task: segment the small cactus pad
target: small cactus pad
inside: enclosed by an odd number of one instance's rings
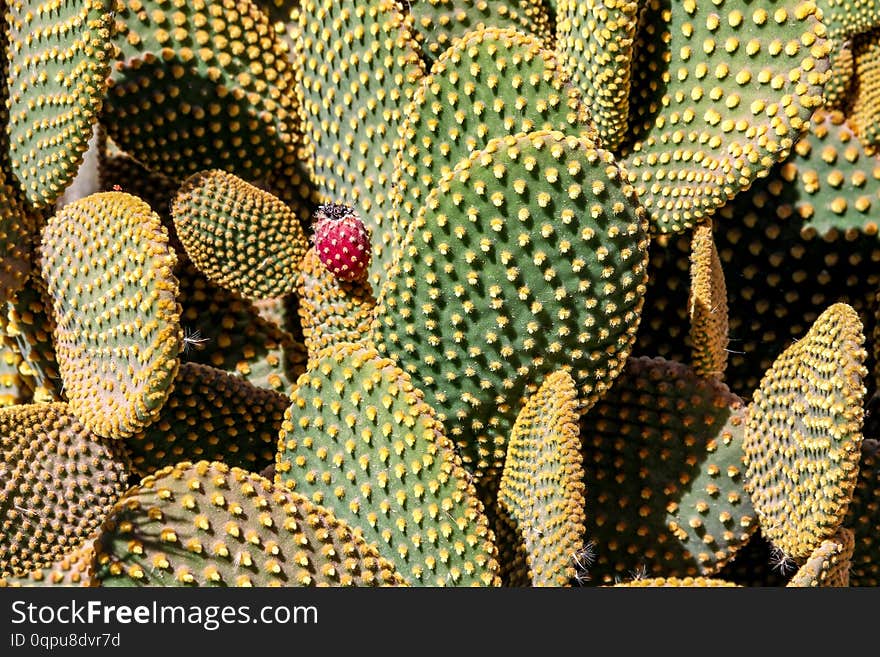
[[[19,200],[10,179],[0,164],[0,305],[4,304],[12,298],[14,294],[24,286],[31,269],[30,255],[33,229],[33,219]],[[5,159],[0,154],[0,163]],[[0,103],[3,99],[0,94]]]
[[[767,172],[774,163],[785,158],[806,127],[813,110],[823,103],[822,86],[825,81],[829,49],[815,4],[806,0],[791,2],[760,0],[745,5],[737,0],[717,0],[708,4],[694,0],[647,0],[637,41],[630,104],[630,126],[636,142],[627,147],[623,162],[652,220],[653,231],[678,232],[695,224]]]
[[[34,569],[17,577],[0,578],[0,587],[20,588],[29,587],[90,587],[97,586],[92,577],[93,571],[94,549],[92,540],[88,540],[79,548],[62,556],[48,566]]]
[[[8,31],[9,144],[12,169],[27,199],[36,207],[53,204],[74,177],[85,152],[107,90],[107,80],[114,51],[111,41],[113,0],[58,0],[48,3],[37,0],[8,0],[5,4],[5,26]]]
[[[835,48],[841,42],[858,34],[880,27],[880,4],[875,0],[817,0],[817,4],[823,13],[823,22],[827,27],[828,36],[834,42]]]
[[[327,507],[335,516],[362,530],[366,540],[379,546],[382,553],[396,564],[397,570],[409,584],[430,586],[497,585],[497,564],[487,520],[474,489],[440,423],[406,373],[368,346],[342,343],[324,350],[322,359],[298,380],[280,435],[275,480]]]
[[[148,477],[119,500],[107,518],[96,546],[96,576],[102,586],[368,586],[404,584],[392,565],[364,540],[361,534],[333,516],[331,512],[296,493],[245,470],[201,460],[195,463],[183,462],[161,470]]]
[[[180,181],[199,171],[220,168],[252,181],[285,167],[293,187],[306,184],[306,175],[294,164],[308,161],[294,88],[294,70],[287,45],[275,32],[268,18],[252,0],[121,0],[115,16],[120,54],[113,66],[102,121],[111,137],[120,148],[154,170]]]
[[[313,237],[314,249],[323,265],[339,280],[351,282],[365,280],[370,265],[372,252],[369,234],[362,220],[356,211],[344,204],[320,204],[313,216]]]
[[[57,327],[55,333],[58,365],[72,412],[94,433],[108,437],[125,437],[143,428],[155,419],[169,393],[178,365],[178,354],[183,336],[179,320],[180,308],[176,301],[178,283],[172,272],[177,258],[169,247],[167,232],[148,205],[136,197],[120,192],[97,193],[67,205],[49,220],[43,232],[41,268],[53,306]]]
[[[880,28],[867,33],[858,35],[853,40],[854,71],[856,90],[851,112],[853,123],[856,127],[859,140],[869,153],[875,154],[880,143]]]
[[[648,577],[644,578],[637,578],[627,582],[618,583],[613,585],[615,587],[634,587],[643,588],[666,587],[683,587],[687,588],[696,587],[702,588],[709,587],[739,587],[740,585],[723,579],[702,577],[659,577],[651,578]]]
[[[607,584],[632,572],[642,571],[648,576],[685,576],[714,575],[746,543],[758,525],[745,487],[742,442],[745,423],[745,403],[716,379],[700,377],[684,365],[659,358],[631,358],[611,389],[581,420],[586,491],[587,535],[595,544],[596,560],[589,572],[592,580]]]
[[[852,46],[851,42],[846,42],[835,48],[831,55],[829,72],[829,76],[824,88],[824,108],[831,110],[847,111],[852,101],[851,89],[854,82],[854,63]]]
[[[296,287],[298,266],[309,246],[300,221],[289,207],[276,197],[246,182],[233,174],[218,169],[195,173],[184,182],[173,201],[172,212],[177,234],[191,260],[206,276],[219,285],[250,299],[274,298],[291,293]]]
[[[150,426],[125,440],[133,469],[143,476],[178,462],[201,460],[222,461],[228,465],[258,471],[274,462],[278,436],[284,413],[290,402],[286,395],[252,385],[242,378],[205,365],[184,362],[180,367],[172,391],[159,416]]]
[[[565,586],[576,573],[572,558],[584,541],[585,499],[578,423],[577,390],[571,377],[566,371],[557,371],[546,377],[541,387],[529,400],[518,415],[512,431],[499,491],[499,504],[513,525],[513,531],[520,536],[526,553],[529,581],[522,584],[537,586]]]
[[[20,575],[36,568],[48,567],[57,559],[77,547],[100,525],[111,506],[125,490],[128,462],[120,444],[92,435],[69,411],[65,403],[49,403],[14,406],[0,410],[0,451],[3,459],[0,465],[0,576]]]
[[[862,445],[862,451],[858,477],[852,500],[843,523],[843,526],[852,528],[855,542],[850,573],[850,586],[880,586],[880,442],[873,438],[864,438]]]
[[[297,308],[305,343],[311,361],[315,359],[320,351],[332,344],[344,342],[355,342],[368,337],[376,301],[369,283],[365,281],[357,282],[348,282],[339,279],[327,270],[315,251],[311,249],[302,261],[301,285],[298,290],[299,304]]]
[[[557,50],[563,59],[573,84],[580,89],[591,111],[604,147],[612,151],[616,150],[625,137],[628,125],[630,80],[633,43],[639,20],[639,3],[635,0],[557,0]]]
[[[393,179],[397,188],[391,233],[382,233],[377,241],[396,247],[437,182],[462,160],[485,147],[490,139],[544,129],[558,130],[567,134],[595,136],[595,129],[580,95],[569,83],[553,53],[545,49],[540,40],[509,29],[486,28],[466,35],[441,56],[419,86],[403,127],[403,148],[398,155]],[[394,249],[382,251],[378,257],[383,267],[391,264]]]
[[[315,145],[313,181],[321,200],[348,204],[358,211],[376,239],[382,233],[381,226],[390,207],[390,183],[400,140],[398,132],[407,106],[424,71],[419,49],[411,34],[398,3],[386,0],[304,0],[293,25],[303,107],[306,117],[306,133]],[[384,275],[380,265],[391,260],[380,255],[380,262],[374,261],[372,271],[378,276]],[[377,255],[381,254],[382,244],[378,242],[373,244]]]
[[[698,375],[722,377],[727,363],[728,323],[727,294],[724,274],[714,242],[711,221],[696,227],[693,232],[692,247],[690,261],[690,294],[688,307],[690,322],[690,336],[692,347],[692,368]]]
[[[646,275],[648,237],[645,214],[613,158],[588,140],[549,130],[490,140],[485,150],[477,151],[437,182],[406,235],[399,256],[380,291],[373,329],[377,346],[392,355],[425,393],[459,447],[466,467],[473,472],[500,474],[506,452],[505,444],[519,407],[518,401],[534,391],[548,373],[569,366],[583,402],[589,407],[604,393],[625,362],[638,325]]]
[[[806,558],[827,538],[833,535],[844,519],[857,479],[862,435],[865,358],[861,321],[850,306],[841,303],[832,305],[819,316],[805,337],[787,348],[764,376],[749,405],[745,441],[747,488],[759,518],[762,534],[786,555],[796,560]]]
[[[848,587],[850,578],[849,572],[854,545],[854,536],[851,530],[841,527],[833,537],[823,540],[793,576],[787,585],[789,587]]]

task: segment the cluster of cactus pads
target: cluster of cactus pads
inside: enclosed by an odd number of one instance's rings
[[[0,584],[12,586],[878,586],[880,576],[880,246],[880,3],[836,0],[0,0]]]

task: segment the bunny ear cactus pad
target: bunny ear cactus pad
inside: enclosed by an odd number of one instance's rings
[[[856,88],[855,98],[852,105],[851,113],[853,122],[857,127],[859,138],[863,145],[871,154],[875,154],[880,143],[880,28],[854,37],[852,46],[854,63],[854,73]]]
[[[636,142],[625,147],[622,161],[639,196],[651,216],[653,232],[678,232],[694,225],[761,176],[766,175],[772,165],[786,157],[796,140],[802,135],[814,110],[822,104],[829,49],[815,3],[804,0],[788,1],[762,0],[746,4],[727,0],[705,3],[694,0],[648,0],[636,49],[630,106],[634,109],[629,123]]]
[[[302,3],[293,27],[296,31],[298,73],[307,133],[315,147],[313,181],[323,202],[330,201],[347,204],[356,209],[374,237],[372,273],[383,276],[382,263],[390,260],[380,255],[385,246],[377,239],[385,230],[386,215],[390,206],[390,183],[400,139],[398,132],[407,105],[425,71],[419,49],[412,37],[399,5],[391,0],[309,0]]]
[[[115,0],[60,0],[48,3],[31,0],[10,0],[6,5],[6,27],[8,31],[9,147],[12,168],[27,199],[36,207],[53,204],[76,174],[104,101],[111,61],[115,51],[111,40],[113,25],[111,13]]]
[[[862,438],[864,379],[867,373],[863,364],[866,357],[861,320],[848,304],[839,303],[831,306],[820,315],[804,338],[788,347],[764,376],[749,405],[745,441],[747,489],[759,518],[762,532],[776,547],[795,560],[806,558],[841,525],[852,497],[858,473]]]
[[[359,344],[339,344],[322,351],[322,358],[298,380],[280,435],[275,479],[327,508],[341,520],[362,530],[367,541],[377,545],[409,584],[431,586],[498,585],[497,564],[487,520],[472,484],[434,413],[410,380],[390,359],[381,357],[372,347]]]
[[[70,412],[65,403],[17,405],[0,411],[0,516],[0,576],[20,575],[36,568],[48,567],[57,559],[79,546],[98,527],[113,504],[124,491],[128,472],[128,460],[119,443],[94,436]]]
[[[299,494],[248,471],[214,462],[182,462],[154,473],[124,495],[109,514],[96,543],[96,578],[102,586],[215,586],[256,587],[281,586],[398,586],[404,583],[391,564],[364,540],[360,532],[337,520],[331,512]]]
[[[97,586],[92,577],[94,554],[93,542],[89,540],[81,547],[69,553],[64,555],[48,566],[33,569],[17,577],[0,578],[0,587],[20,588],[29,587],[92,587]]]
[[[136,197],[120,192],[97,193],[67,205],[48,221],[43,232],[41,266],[57,324],[55,335],[58,366],[72,412],[94,433],[107,437],[125,437],[142,429],[155,420],[170,391],[179,364],[178,357],[183,337],[180,325],[180,307],[177,302],[178,282],[172,272],[177,258],[169,246],[167,232],[148,205]]]
[[[824,87],[824,108],[832,110],[847,111],[852,101],[851,89],[854,83],[855,66],[851,41],[839,45],[831,54],[830,64],[827,81]]]
[[[634,579],[633,581],[617,583],[612,586],[617,587],[648,588],[662,587],[707,588],[707,587],[716,588],[739,587],[740,585],[723,579],[703,577],[650,577]]]
[[[718,253],[715,246],[711,221],[696,227],[693,233],[690,267],[690,277],[691,283],[688,309],[691,323],[690,334],[692,349],[692,366],[695,372],[703,376],[723,377],[727,359],[728,325],[727,293],[724,275]]]
[[[821,542],[788,583],[786,587],[849,587],[849,574],[854,545],[854,536],[851,530],[841,527],[834,536]]]
[[[595,403],[622,368],[634,340],[645,290],[648,239],[646,215],[610,154],[584,139],[549,130],[490,140],[485,150],[476,152],[436,183],[406,235],[400,254],[381,289],[373,327],[374,342],[393,356],[424,393],[458,444],[466,467],[479,476],[501,472],[506,452],[505,444],[519,407],[517,402],[538,388],[544,376],[562,367],[570,369],[585,408]]]
[[[277,197],[250,184],[233,174],[218,169],[196,173],[184,182],[173,201],[172,210],[177,235],[194,264],[209,278],[221,286],[252,300],[280,297],[293,292],[296,287],[298,266],[309,246],[301,224],[292,210]]]
[[[548,129],[574,135],[595,136],[595,131],[579,93],[569,85],[556,58],[537,38],[509,29],[487,28],[466,34],[439,58],[419,87],[402,128],[403,146],[397,158],[394,181],[397,188],[391,233],[382,236],[382,241],[397,247],[431,190],[441,178],[474,152],[485,148],[490,139],[519,133]],[[381,271],[390,266],[394,252],[385,250]]]
[[[597,560],[590,569],[592,579],[608,584],[632,571],[644,570],[648,576],[694,576],[715,574],[747,542],[757,527],[755,513],[745,489],[743,439],[746,404],[716,379],[701,377],[681,363],[643,357],[630,359],[610,391],[581,419],[580,432],[583,448],[586,488],[586,509],[593,521],[587,523],[587,535],[596,545]]]
[[[158,418],[147,428],[126,439],[125,444],[131,459],[133,469],[142,475],[149,475],[164,467],[186,460],[212,460],[257,472],[274,462],[278,436],[284,413],[290,402],[286,395],[252,385],[242,378],[208,366],[184,362],[179,369],[173,389]]]
[[[572,82],[582,93],[591,111],[604,147],[612,151],[616,150],[625,137],[628,124],[631,63],[634,38],[639,20],[639,2],[631,0],[561,0],[557,3],[557,49],[564,61]]]
[[[528,584],[535,586],[564,586],[576,575],[572,558],[584,541],[584,478],[578,424],[577,390],[571,377],[566,371],[557,371],[547,377],[541,387],[520,411],[513,428],[498,495],[499,503],[514,526],[514,531],[522,537],[528,568]]]
[[[13,188],[9,175],[0,164],[0,304],[9,301],[17,291],[23,288],[31,270],[31,247],[33,228],[33,219],[18,198],[17,190]],[[0,94],[0,104],[4,100]],[[0,155],[0,163],[3,159]]]

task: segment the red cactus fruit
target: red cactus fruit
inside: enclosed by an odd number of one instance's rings
[[[355,281],[365,279],[371,258],[371,246],[369,233],[355,210],[348,206],[341,204],[328,203],[318,207],[314,215],[314,246],[321,261],[337,278],[347,281]]]

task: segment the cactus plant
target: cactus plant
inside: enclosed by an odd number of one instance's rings
[[[852,530],[841,527],[833,537],[823,540],[806,561],[798,570],[787,585],[789,587],[849,587],[851,561],[854,545],[854,539]]]
[[[726,366],[729,335],[726,282],[714,241],[711,221],[697,226],[693,232],[690,262],[690,283],[688,307],[690,322],[690,339],[692,346],[692,367],[699,375],[723,377]]]

